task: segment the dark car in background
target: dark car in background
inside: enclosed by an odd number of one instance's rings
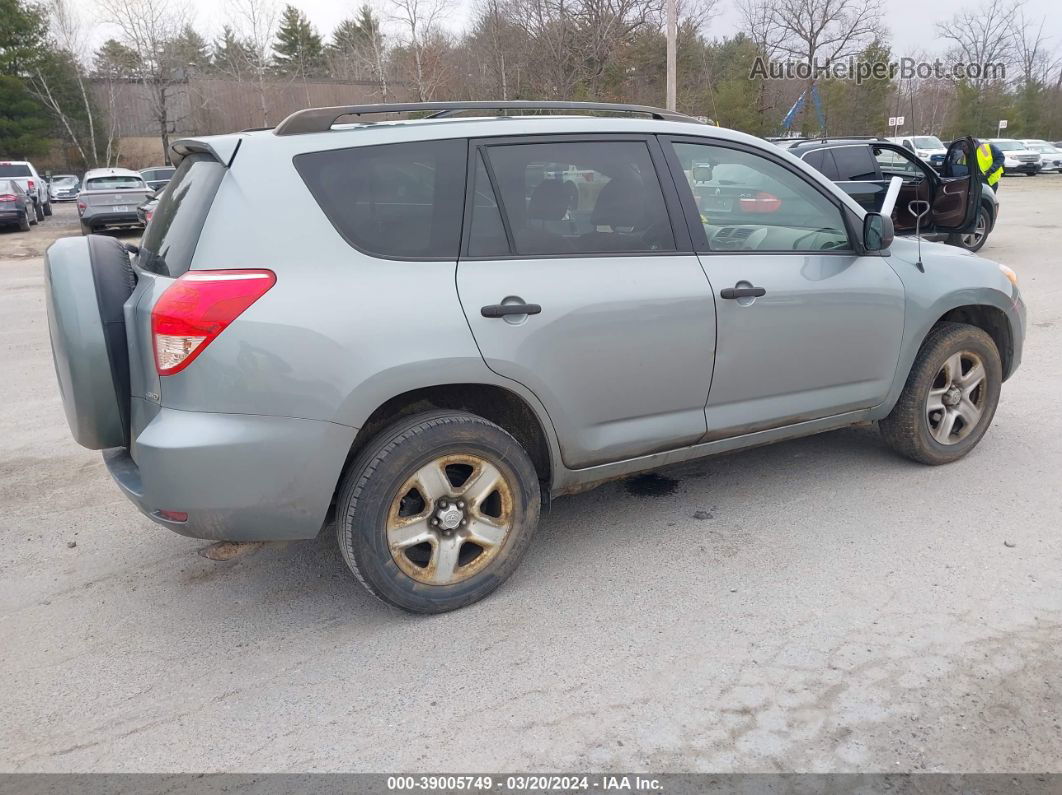
[[[841,138],[803,141],[788,147],[791,153],[825,175],[869,211],[880,211],[892,177],[899,177],[903,182],[892,217],[897,234],[915,234],[916,219],[909,206],[912,201],[927,201],[930,210],[916,227],[925,239],[943,241],[974,251],[979,250],[985,243],[998,217],[999,205],[994,192],[978,180],[972,183],[964,169],[953,168],[964,138],[952,143],[939,170],[901,145],[880,139]]]
[[[162,190],[169,182],[172,178],[176,170],[173,166],[159,166],[140,170],[140,173],[146,183],[151,190],[157,192]]]
[[[22,231],[29,231],[31,225],[36,223],[32,199],[23,189],[19,183],[12,179],[0,179],[0,227],[15,225]]]

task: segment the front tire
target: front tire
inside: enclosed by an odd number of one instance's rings
[[[879,422],[879,430],[889,447],[904,456],[925,464],[934,465],[949,463],[963,457],[975,447],[989,427],[998,404],[1002,379],[1002,367],[999,353],[992,338],[981,329],[966,324],[947,322],[936,325],[926,338],[915,360],[900,398],[889,415]]]
[[[412,415],[381,432],[356,459],[342,481],[337,507],[337,538],[344,560],[363,586],[386,603],[417,613],[439,613],[459,608],[486,597],[512,574],[526,550],[538,523],[541,499],[537,472],[523,447],[501,427],[473,414],[455,411],[438,411]]]
[[[992,226],[990,213],[985,206],[980,206],[974,230],[967,234],[953,234],[949,242],[953,245],[960,247],[972,252],[977,252],[985,245]]]

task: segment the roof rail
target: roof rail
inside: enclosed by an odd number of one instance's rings
[[[564,110],[609,113],[626,113],[647,115],[654,119],[699,123],[695,118],[674,112],[648,106],[612,103],[555,101],[480,101],[393,103],[308,108],[291,114],[275,127],[274,133],[279,136],[328,131],[338,119],[347,116],[393,113],[428,113],[427,118],[435,119],[449,117],[465,111],[476,110],[504,111],[509,110],[529,111],[550,110]]]

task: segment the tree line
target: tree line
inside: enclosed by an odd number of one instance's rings
[[[174,93],[191,79],[216,77],[238,82],[258,101],[245,126],[272,126],[284,111],[271,106],[269,85],[334,81],[367,85],[378,100],[499,99],[571,99],[663,104],[665,88],[664,0],[478,0],[464,30],[454,29],[448,0],[373,0],[325,35],[296,5],[277,6],[273,0],[230,0],[224,26],[212,36],[201,31],[183,0],[97,0],[104,20],[117,34],[97,46],[96,25],[70,0],[0,0],[0,156],[42,156],[59,141],[84,168],[119,161],[120,82],[142,84],[164,149],[185,120],[175,117]],[[1062,138],[1062,60],[1058,43],[1046,36],[1046,20],[1028,13],[1021,0],[984,4],[936,24],[940,53],[904,53],[916,59],[1006,64],[1006,77],[877,77],[860,82],[811,76],[804,79],[769,80],[755,74],[757,60],[821,64],[850,59],[858,64],[897,60],[877,0],[679,0],[678,63],[678,109],[759,135],[779,134],[786,119],[791,129],[808,134],[886,134],[889,116],[905,116],[904,134],[993,135],[998,119],[1007,118],[1010,135]],[[741,15],[740,31],[722,38],[711,35],[720,2],[733,1]]]

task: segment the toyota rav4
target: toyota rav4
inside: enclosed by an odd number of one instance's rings
[[[102,453],[116,484],[152,520],[187,536],[238,541],[309,539],[330,527],[352,572],[374,595],[409,611],[441,612],[481,599],[512,574],[551,498],[668,464],[873,420],[892,449],[923,464],[946,464],[967,455],[989,429],[1004,381],[1019,367],[1026,313],[1011,269],[952,247],[893,238],[891,219],[866,210],[808,164],[762,140],[657,109],[590,103],[485,102],[333,107],[298,111],[272,130],[179,140],[171,147],[177,169],[133,258],[115,239],[96,235],[58,240],[45,256],[49,324],[60,391],[75,440]]]

